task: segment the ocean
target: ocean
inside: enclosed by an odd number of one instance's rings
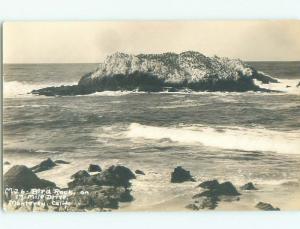
[[[251,181],[260,189],[256,192],[247,192],[242,195],[240,201],[232,202],[221,202],[217,210],[255,210],[254,206],[259,201],[268,202],[283,209],[291,210],[300,209],[300,88],[295,87],[300,80],[300,62],[251,62],[252,66],[279,79],[280,83],[265,86],[269,88],[283,91],[270,93],[262,92],[226,93],[222,92],[174,93],[145,93],[121,91],[115,92],[108,91],[82,96],[48,97],[27,94],[32,90],[49,86],[68,85],[77,83],[81,76],[95,69],[98,64],[4,64],[3,122],[4,134],[4,161],[9,161],[12,165],[4,165],[4,173],[14,164],[35,165],[45,158],[68,160],[71,164],[58,166],[50,170],[39,173],[40,177],[53,181],[60,187],[66,187],[71,175],[81,169],[86,169],[90,163],[97,164],[104,168],[117,163],[134,170],[139,169],[145,172],[146,176],[140,176],[132,182],[133,202],[121,205],[120,211],[151,210],[186,210],[185,206],[192,202],[192,196],[199,192],[196,184],[208,179],[217,179],[221,181],[230,181],[238,187]],[[178,184],[170,184],[170,173],[179,165],[190,171],[197,181]]]

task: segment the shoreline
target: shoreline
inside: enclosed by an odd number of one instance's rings
[[[186,208],[189,202],[192,202],[192,196],[200,191],[196,186],[202,181],[205,180],[197,178],[197,182],[186,182],[178,184],[174,184],[169,182],[164,184],[165,191],[154,190],[150,191],[146,191],[148,186],[154,188],[153,184],[169,174],[157,174],[158,171],[154,171],[144,170],[146,175],[137,175],[136,179],[132,181],[131,192],[133,197],[133,201],[128,203],[120,203],[120,207],[112,211],[159,211],[192,211]],[[282,210],[287,210],[291,211],[300,209],[300,202],[296,200],[300,197],[299,179],[296,187],[283,187],[285,183],[271,185],[263,184],[255,184],[260,189],[253,191],[242,191],[239,201],[219,201],[217,208],[213,211],[247,211],[258,210],[255,206],[256,202],[263,201],[270,203],[274,206],[278,207]],[[74,161],[69,164],[59,166],[64,169],[64,177],[60,177],[60,181],[56,184],[61,188],[59,185],[68,183],[71,179],[69,178],[77,168],[78,172],[78,165],[74,165]],[[55,168],[36,174],[41,178],[57,182],[53,177],[57,177],[62,173],[62,169]],[[11,165],[7,166],[7,165],[4,166],[5,172],[14,164],[11,160]],[[103,168],[105,169],[112,162],[106,162]],[[238,189],[238,187],[243,183],[234,183]],[[33,161],[30,166],[36,164]],[[288,190],[289,195],[285,195]],[[123,163],[116,163],[121,165]]]

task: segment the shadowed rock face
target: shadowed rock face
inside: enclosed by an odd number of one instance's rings
[[[262,202],[259,202],[255,207],[261,210],[268,211],[280,211],[280,209],[278,208],[273,207],[271,204]]]
[[[39,164],[31,168],[31,170],[35,173],[41,172],[44,171],[51,169],[55,166],[56,166],[56,163],[55,163],[49,158],[43,161]]]
[[[232,201],[239,200],[239,196],[240,194],[232,183],[228,181],[226,182],[220,183],[216,180],[209,180],[201,183],[197,186],[207,190],[205,190],[193,196],[194,202],[186,206],[186,208],[193,210],[210,209],[210,210],[214,209],[218,206],[218,202],[222,200]]]
[[[192,203],[186,206],[186,208],[193,210],[197,210],[206,209],[212,210],[216,208],[218,205],[219,199],[216,197],[202,197],[198,199]]]
[[[187,88],[196,91],[233,91],[266,90],[260,88],[254,84],[254,79],[264,83],[277,82],[277,80],[255,69],[239,60],[215,57],[207,57],[198,52],[189,51],[178,54],[172,53],[131,55],[123,53],[116,53],[107,57],[104,63],[99,64],[98,68],[94,72],[88,73],[81,78],[77,85],[54,87],[49,87],[32,91],[33,94],[52,96],[83,95],[101,91],[109,90],[113,91],[120,90],[126,90],[130,91],[134,90],[150,92],[156,92],[165,90],[172,91],[182,90]]]
[[[179,166],[174,169],[174,170],[171,174],[171,182],[174,183],[181,183],[187,181],[193,181],[194,183],[195,179],[191,176],[190,171],[188,171],[184,169],[180,166]]]
[[[56,187],[55,183],[45,180],[38,178],[37,175],[24,165],[16,165],[11,168],[4,174],[4,178],[3,183],[4,181],[4,187],[20,189],[29,190],[33,188],[47,188]]]
[[[195,195],[193,198],[202,197],[202,196],[211,197],[228,196],[236,196],[240,195],[240,194],[231,182],[225,182],[223,183],[211,186],[208,187],[209,190],[201,192],[201,193]]]
[[[112,166],[98,174],[90,176],[86,171],[80,171],[73,175],[74,180],[68,183],[68,188],[73,188],[77,186],[95,185],[104,186],[113,186],[117,187],[122,186],[126,188],[130,186],[130,181],[131,179],[135,179],[136,177],[131,170],[126,167],[117,165],[119,166]]]
[[[71,179],[83,179],[85,177],[90,177],[90,175],[87,171],[83,170],[81,170],[77,172],[71,176]]]
[[[199,184],[198,187],[200,187],[206,189],[214,189],[218,187],[219,183],[216,179],[212,180],[205,181]]]
[[[136,171],[135,169],[135,173],[141,175],[145,175],[145,173],[141,170],[137,169]]]
[[[86,170],[81,170],[70,177],[74,180],[68,183],[68,187],[75,191],[75,194],[70,197],[71,205],[73,207],[77,210],[80,209],[89,209],[100,208],[117,209],[119,206],[119,202],[129,202],[133,201],[133,197],[131,194],[131,190],[127,188],[131,185],[129,181],[136,178],[132,171],[126,167],[117,165],[119,166],[111,166],[107,169],[95,175],[90,175]],[[90,195],[81,195],[79,191],[88,191]]]
[[[15,165],[4,176],[4,187],[28,191],[33,188],[39,188],[44,189],[48,188],[55,193],[63,193],[63,198],[59,204],[47,198],[41,198],[38,205],[32,203],[32,192],[26,192],[21,196],[13,192],[13,190],[7,190],[4,195],[5,209],[23,211],[78,211],[109,211],[112,209],[119,209],[119,202],[130,202],[134,200],[133,196],[131,194],[131,189],[127,189],[130,185],[130,180],[135,178],[135,176],[129,168],[122,166],[112,166],[96,175],[90,175],[86,170],[81,170],[71,176],[72,181],[68,185],[70,189],[61,189],[56,187],[55,184],[49,181],[40,179],[32,170],[23,165]],[[24,203],[28,203],[30,204],[19,205],[13,204],[16,202]]]
[[[250,182],[246,184],[242,186],[241,185],[241,190],[257,190],[257,189],[252,182]]]
[[[91,185],[93,186],[77,186],[74,190],[76,194],[70,197],[69,200],[71,202],[71,206],[75,207],[75,209],[90,209],[97,208],[104,209],[102,208],[114,209],[118,209],[119,205],[119,202],[129,202],[133,200],[133,198],[129,190],[123,187],[103,186]],[[88,191],[90,195],[84,195],[80,194],[80,191]]]
[[[91,164],[90,163],[88,170],[90,172],[101,172],[102,170],[100,166],[99,165]]]

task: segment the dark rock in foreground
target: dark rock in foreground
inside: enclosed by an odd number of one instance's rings
[[[280,209],[278,208],[273,207],[271,204],[262,202],[259,202],[255,207],[261,210],[268,211],[280,211]]]
[[[129,187],[131,184],[128,182],[132,179],[136,179],[136,177],[132,171],[128,168],[124,166],[116,165],[118,166],[110,166],[110,167],[99,174],[97,175],[101,184],[102,182],[104,186],[105,185],[120,186]]]
[[[223,195],[226,196],[236,196],[240,195],[240,194],[231,182],[225,182],[223,183],[216,185],[218,186],[213,186],[207,190],[193,196],[193,198],[196,198],[204,196],[209,197],[218,197]]]
[[[242,190],[257,190],[257,189],[252,182],[248,182],[250,183],[247,183],[239,188]]]
[[[55,160],[54,163],[59,164],[69,164],[71,163],[63,160]]]
[[[90,163],[88,170],[90,172],[101,172],[102,171],[100,166],[99,165],[91,164]]]
[[[220,184],[219,183],[216,179],[212,180],[205,181],[199,184],[198,187],[204,188],[207,189],[213,189],[218,188],[216,187]]]
[[[4,183],[4,187],[9,188],[11,188],[29,190],[33,188],[52,188],[56,186],[55,183],[51,182],[50,181],[38,178],[36,174],[31,171],[30,169],[23,165],[16,165],[11,168],[4,174],[4,178],[3,183]]]
[[[131,194],[131,190],[127,188],[131,185],[130,182],[131,179],[135,179],[135,175],[133,174],[131,170],[126,167],[122,166],[110,166],[109,168],[95,175],[90,175],[84,170],[79,171],[70,177],[75,180],[68,183],[68,187],[76,191],[77,194],[70,197],[72,205],[75,209],[91,209],[98,208],[102,211],[104,208],[113,209],[117,209],[119,202],[128,202],[133,201],[133,197]],[[89,194],[84,196],[79,193],[82,191],[88,191]]]
[[[194,201],[194,203],[188,205],[185,207],[192,210],[196,210],[207,209],[212,210],[216,208],[218,205],[218,201],[220,200],[216,197],[202,197]]]
[[[143,171],[139,170],[135,170],[135,173],[141,175],[145,175],[145,173]]]
[[[240,200],[237,196],[241,195],[240,194],[231,182],[228,182],[220,183],[216,180],[208,180],[210,181],[205,181],[196,186],[201,188],[208,189],[191,197],[196,200],[191,204],[187,206],[189,208],[194,210],[207,209],[215,209],[217,206],[219,201],[223,200],[225,201],[229,201]]]
[[[93,185],[106,186],[113,186],[117,187],[119,186],[128,187],[131,185],[129,181],[136,178],[132,171],[126,167],[122,166],[112,166],[98,174],[90,176],[86,176],[86,175],[82,177],[76,178],[72,181],[68,183],[68,188],[73,188],[77,186]]]
[[[233,60],[228,58],[212,57],[208,57],[198,52],[189,51],[178,54],[174,53],[152,54],[131,55],[123,53],[116,53],[107,57],[104,63],[99,64],[99,66],[94,72],[88,73],[81,78],[77,85],[54,87],[49,87],[31,91],[32,94],[51,96],[63,96],[84,95],[102,91],[116,91],[120,90],[153,92],[166,91],[172,92],[183,91],[187,89],[194,91],[236,91],[240,92],[249,91],[268,91],[257,86],[254,81],[255,80],[265,84],[278,82],[277,80],[263,73],[258,71],[240,60]]]
[[[225,182],[218,185],[216,189],[215,188],[217,194],[219,195],[223,195],[234,196],[240,195],[240,194],[231,182]]]
[[[134,199],[129,188],[130,184],[129,181],[135,177],[131,170],[123,166],[112,166],[100,173],[92,176],[85,170],[81,170],[71,176],[74,180],[69,183],[69,189],[62,189],[56,188],[54,183],[45,180],[39,179],[35,173],[25,166],[14,166],[4,176],[5,187],[22,189],[30,191],[31,188],[38,188],[45,189],[49,188],[51,195],[55,197],[55,202],[51,199],[43,198],[39,199],[39,203],[35,204],[32,200],[32,192],[25,192],[22,197],[11,192],[5,196],[5,209],[16,211],[66,211],[71,212],[86,211],[109,211],[112,209],[117,209],[120,202],[132,202]],[[60,196],[56,193],[62,193],[63,196]],[[18,205],[19,202],[24,204]]]
[[[123,187],[101,186],[95,185],[90,186],[78,186],[73,190],[77,193],[69,198],[69,200],[71,203],[71,207],[74,207],[76,209],[93,209],[97,208],[102,209],[106,208],[111,209],[118,209],[119,205],[119,202],[129,202],[133,200],[129,190]],[[79,193],[83,191],[87,191],[89,195],[83,195]]]
[[[180,183],[188,181],[192,181],[195,182],[195,179],[191,176],[190,171],[188,171],[184,169],[180,166],[179,166],[174,169],[174,170],[171,174],[171,182],[174,183]]]
[[[44,171],[51,169],[55,166],[56,166],[56,163],[55,163],[49,158],[43,161],[39,164],[31,168],[31,170],[35,173],[41,172]]]
[[[6,161],[2,164],[6,165],[10,165],[10,162]]]
[[[81,170],[77,172],[71,176],[71,179],[83,179],[85,177],[90,177],[90,175],[87,171],[83,170]]]

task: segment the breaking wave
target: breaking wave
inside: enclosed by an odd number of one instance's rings
[[[260,82],[255,80],[255,84],[262,88],[270,90],[279,91],[284,93],[293,94],[300,94],[300,86],[297,87],[300,81],[299,79],[281,79],[280,78],[279,83],[275,83],[263,84]]]
[[[264,151],[281,153],[286,154],[299,154],[300,144],[300,132],[283,132],[264,129],[236,128],[232,128],[226,127],[221,131],[208,127],[178,127],[180,128],[172,127],[161,127],[142,125],[137,123],[133,123],[128,127],[127,136],[131,138],[158,139],[157,140],[169,138],[172,141],[184,144],[201,144],[205,146],[214,147],[225,149],[230,149],[250,151]]]
[[[65,83],[59,82],[61,83],[52,83],[44,84],[32,83],[17,81],[11,81],[7,82],[3,82],[3,97],[6,98],[16,98],[32,96],[31,94],[28,94],[33,90],[39,89],[47,87],[64,85],[68,85],[77,84],[75,83],[71,83],[69,82]]]

